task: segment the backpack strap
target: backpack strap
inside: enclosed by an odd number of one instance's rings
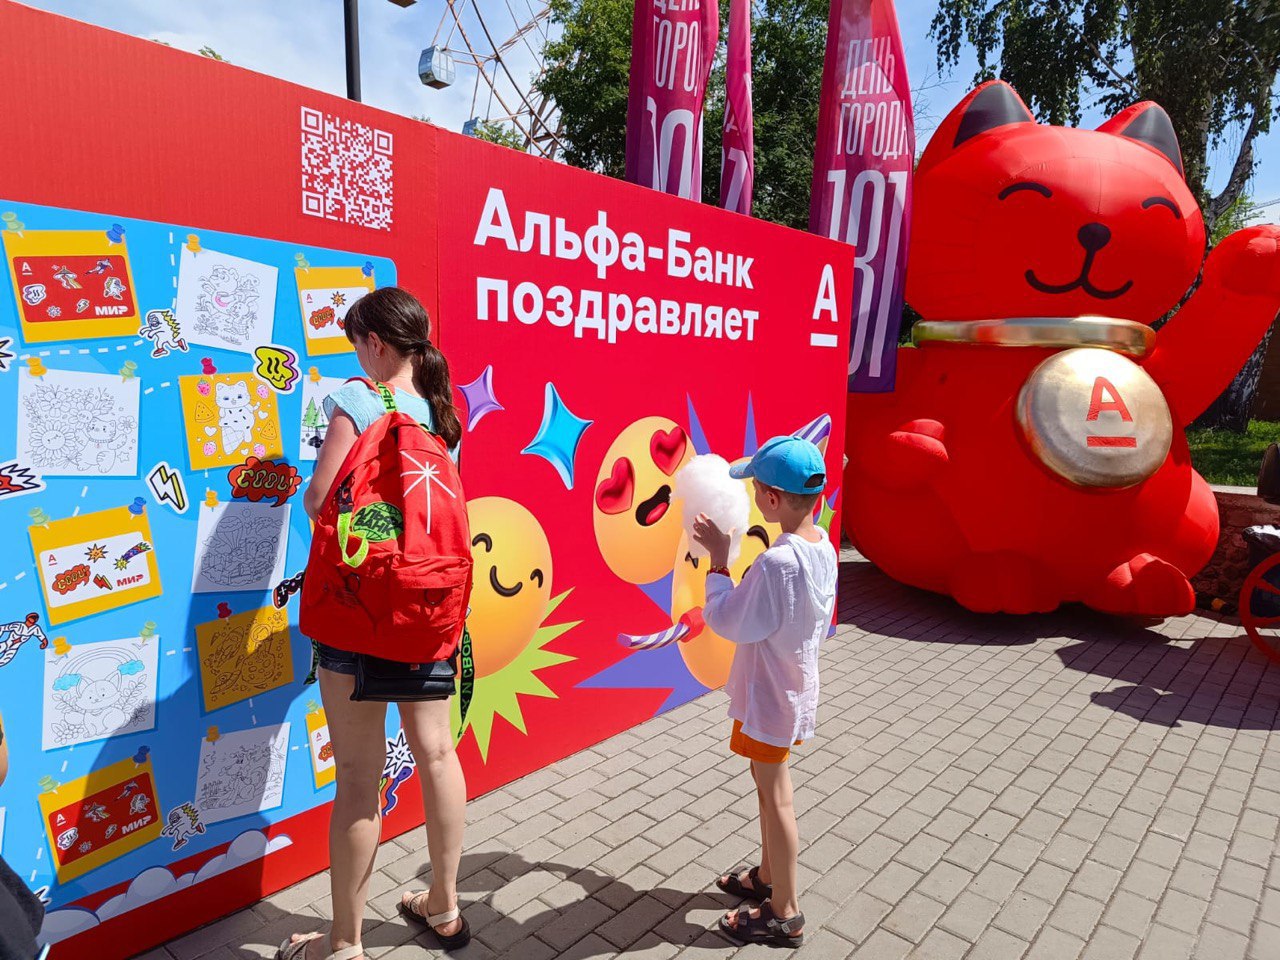
[[[394,399],[394,389],[387,384],[364,377],[353,377],[346,382],[360,382],[365,384],[368,388],[379,396],[387,413],[397,412],[398,408]]]

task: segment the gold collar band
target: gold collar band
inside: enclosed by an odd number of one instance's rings
[[[1134,321],[1096,316],[1074,318],[1033,317],[969,321],[917,321],[912,328],[912,342],[916,345],[932,342],[963,343],[998,346],[1055,348],[1098,347],[1134,357],[1145,356],[1154,345],[1156,333],[1148,326]]]

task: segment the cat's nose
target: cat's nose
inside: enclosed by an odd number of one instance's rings
[[[1091,253],[1095,253],[1107,244],[1111,238],[1111,233],[1108,227],[1100,223],[1093,222],[1085,225],[1078,230],[1078,240],[1085,250]]]

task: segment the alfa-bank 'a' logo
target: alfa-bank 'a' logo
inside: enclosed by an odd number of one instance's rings
[[[840,320],[835,289],[835,281],[833,267],[829,264],[823,266],[811,319],[815,322],[823,324],[825,330],[811,332],[809,340],[811,346],[834,348],[838,346],[838,334],[834,332],[827,332],[825,325],[828,322],[839,324]]]
[[[1097,375],[1093,385],[1086,419],[1087,423],[1098,422],[1101,413],[1112,412],[1119,414],[1121,422],[1133,423],[1133,416],[1121,396],[1120,391],[1105,377]],[[1123,436],[1088,433],[1086,437],[1087,447],[1104,448],[1136,448],[1138,444],[1137,436]]]

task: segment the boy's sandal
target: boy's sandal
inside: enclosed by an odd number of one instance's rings
[[[306,949],[310,943],[325,936],[320,933],[315,933],[297,940],[287,940],[282,943],[276,954],[276,960],[305,960]],[[328,955],[324,960],[355,960],[363,954],[362,945],[357,944],[338,950]]]
[[[743,885],[739,875],[740,871],[736,870],[716,878],[716,886],[722,891],[734,896],[759,900],[768,899],[772,893],[771,885],[762,882],[759,877],[760,866],[753,866],[747,872],[751,886]]]
[[[412,922],[425,925],[433,934],[445,950],[461,949],[471,941],[471,931],[468,922],[458,906],[441,914],[425,915],[415,908],[419,901],[425,904],[430,891],[406,892],[398,905],[398,910],[401,915]],[[456,933],[449,935],[443,934],[436,928],[460,918],[463,924]]]
[[[738,911],[736,924],[731,924],[723,915],[719,921],[720,930],[733,940],[743,943],[762,943],[793,948],[801,946],[804,940],[802,929],[805,923],[803,912],[783,921],[774,914],[770,901],[766,900],[760,904],[760,914],[757,918],[750,915],[750,907],[744,905]]]

